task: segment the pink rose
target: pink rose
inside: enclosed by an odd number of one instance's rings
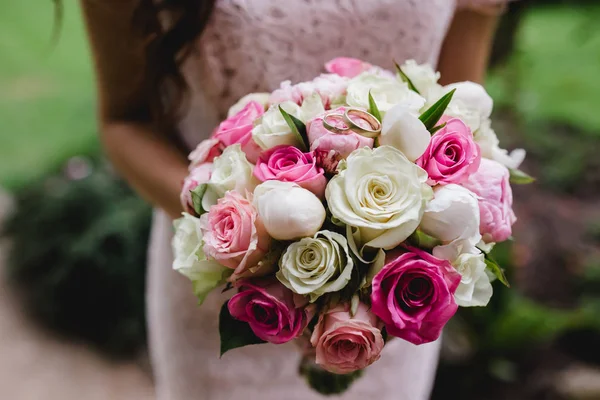
[[[483,238],[486,243],[495,242],[501,242],[506,240],[512,235],[512,226],[517,219],[512,209],[512,190],[509,181],[509,173],[508,169],[498,162],[483,158],[481,162],[480,166],[476,173],[472,174],[462,185],[479,196],[480,224],[480,232]]]
[[[238,193],[230,190],[206,213],[201,216],[200,223],[204,244],[203,249],[206,255],[224,266],[235,270],[230,280],[235,280],[250,275],[269,272],[270,271],[251,271],[252,268],[257,266],[269,249],[271,238],[267,233],[252,203]]]
[[[194,151],[189,154],[188,158],[190,162],[189,169],[190,171],[199,166],[205,163],[211,163],[217,157],[221,155],[225,145],[216,139],[212,138],[203,141],[198,144]]]
[[[465,123],[456,118],[448,119],[445,127],[441,129],[433,135],[429,144],[423,155],[415,162],[421,167],[426,170],[429,176],[428,183],[432,185],[439,184],[461,183],[467,179],[472,173],[476,172],[479,167],[481,156],[479,145],[474,142],[472,133]]]
[[[377,317],[370,312],[365,304],[360,303],[353,318],[350,313],[348,305],[344,306],[339,306],[321,314],[312,334],[311,343],[316,349],[316,363],[328,371],[339,374],[350,373],[365,368],[379,359],[384,345],[384,341],[378,325]]]
[[[294,146],[281,145],[270,149],[262,153],[256,164],[254,171],[254,176],[262,182],[270,180],[275,180],[295,183],[304,188],[310,191],[320,198],[323,197],[327,181],[324,175],[324,170],[316,165],[316,161],[313,153],[304,153]]]
[[[191,192],[193,190],[198,186],[202,184],[207,183],[210,179],[213,168],[213,163],[205,163],[198,166],[191,170],[189,175],[185,178],[180,195],[180,200],[184,211],[192,215],[197,215],[194,209]]]
[[[345,158],[353,151],[359,148],[366,147],[373,147],[373,139],[365,137],[354,132],[347,134],[334,133],[326,129],[323,125],[323,119],[326,115],[333,114],[344,114],[346,107],[340,107],[313,119],[306,124],[307,130],[307,134],[312,151],[326,152],[328,155],[332,150],[341,157]],[[347,128],[346,124],[339,118],[330,117],[327,121],[338,128]],[[366,128],[370,127],[367,122],[359,119],[352,119],[356,124]]]
[[[263,105],[256,101],[251,101],[241,110],[221,123],[217,128],[212,138],[218,140],[226,146],[236,144],[240,144],[247,158],[251,163],[255,163],[261,151],[260,147],[256,144],[252,138],[252,129],[255,120],[264,114],[264,109]]]
[[[386,264],[381,271],[376,274],[372,283],[372,311],[385,323],[387,331],[390,335],[396,336],[418,345],[436,340],[441,333],[443,327],[455,313],[458,307],[454,299],[454,294],[461,280],[461,276],[448,261],[439,259],[424,251],[414,248],[408,248],[406,253],[393,252],[388,254],[386,258]]]
[[[329,109],[332,103],[338,102],[346,92],[348,81],[347,79],[335,74],[322,74],[311,81],[303,82],[294,85],[289,81],[282,82],[279,88],[272,93],[269,99],[269,104],[278,104],[287,101],[291,101],[301,106],[305,98],[310,96],[315,93],[319,94],[322,100],[323,105],[325,109]]]
[[[371,64],[355,58],[342,57],[338,57],[333,59],[325,64],[325,68],[327,72],[332,73],[339,75],[343,77],[353,78],[361,73],[369,70],[373,68]]]
[[[292,292],[275,279],[262,279],[258,280],[247,280],[239,281],[239,292],[228,301],[228,309],[233,318],[248,323],[255,335],[261,339],[276,344],[285,343],[301,335],[311,317],[309,309],[305,307],[308,302],[305,298]]]

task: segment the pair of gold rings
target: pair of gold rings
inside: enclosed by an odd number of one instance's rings
[[[345,134],[356,133],[369,138],[376,138],[381,132],[381,123],[377,118],[368,112],[357,108],[349,108],[343,113],[334,113],[328,114],[323,117],[323,126],[331,132],[338,134]],[[362,127],[353,121],[351,117],[354,117],[362,121],[365,121],[369,126],[369,128]],[[335,126],[341,122],[345,125],[344,129],[337,126]]]

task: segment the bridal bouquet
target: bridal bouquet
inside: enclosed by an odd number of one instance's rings
[[[275,92],[248,94],[230,109],[226,120],[190,154],[190,171],[180,194],[185,213],[175,223],[173,268],[188,277],[201,304],[208,292],[219,286],[234,293],[220,311],[221,354],[238,347],[265,342],[281,344],[298,338],[306,355],[300,369],[313,387],[322,392],[340,392],[365,368],[378,360],[387,340],[396,337],[418,345],[436,340],[458,307],[485,306],[492,295],[492,280],[508,284],[502,270],[488,254],[495,243],[509,239],[514,218],[510,183],[529,183],[532,179],[518,169],[525,152],[502,150],[490,125],[492,100],[480,85],[468,81],[441,87],[438,74],[430,66],[408,61],[391,72],[355,59],[337,58],[326,64],[327,73],[307,82],[293,84],[286,80]]]

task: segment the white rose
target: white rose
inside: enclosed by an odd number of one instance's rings
[[[195,294],[201,304],[209,292],[220,284],[224,283],[226,279],[233,271],[225,267],[214,261],[207,260],[202,249],[202,234],[200,228],[200,219],[183,212],[183,217],[174,221],[175,234],[172,240],[172,248],[174,256],[173,269],[182,274],[192,281]]]
[[[303,295],[309,295],[311,303],[315,301],[323,294],[342,290],[350,282],[354,264],[353,260],[349,253],[348,243],[344,236],[334,232],[326,231],[321,231],[310,238],[304,238],[297,242],[290,244],[280,260],[280,271],[276,273],[278,280],[295,293]]]
[[[493,293],[493,289],[488,275],[486,272],[486,266],[483,253],[466,253],[459,255],[455,261],[450,260],[461,276],[461,281],[454,295],[457,304],[463,307],[486,306],[491,298]]]
[[[482,157],[494,160],[504,165],[509,168],[517,169],[523,161],[526,155],[525,149],[516,149],[509,153],[508,151],[499,147],[499,141],[495,132],[491,127],[491,121],[488,119],[482,122],[479,128],[474,133],[474,141],[479,144]]]
[[[280,145],[290,145],[300,147],[303,145],[297,136],[293,133],[279,109],[279,105],[288,113],[299,119],[301,118],[301,108],[295,102],[287,101],[282,103],[271,106],[259,120],[257,125],[252,129],[252,136],[255,142],[264,150]]]
[[[244,96],[237,102],[229,108],[227,116],[229,118],[240,112],[246,105],[252,101],[255,101],[261,104],[265,107],[267,106],[269,101],[270,93],[251,93]]]
[[[256,179],[253,175],[253,165],[247,161],[246,156],[239,144],[235,144],[226,148],[221,156],[214,159],[213,164],[213,170],[209,182],[209,188],[203,199],[203,206],[205,210],[208,210],[205,205],[209,207],[215,204],[218,197],[222,197],[227,191],[234,190],[243,195],[248,191],[252,191],[258,183]],[[207,202],[212,204],[204,204]]]
[[[415,60],[407,60],[401,67],[402,71],[405,73],[422,96],[426,98],[435,91],[439,89],[440,85],[437,83],[441,76],[439,72],[434,71],[430,64],[417,64]]]
[[[434,192],[434,198],[428,203],[423,216],[420,227],[427,234],[442,241],[444,245],[436,247],[439,257],[450,260],[457,258],[459,254],[472,251],[481,239],[479,228],[480,222],[480,212],[476,195],[462,186],[452,184],[436,188]]]
[[[257,186],[254,192],[254,202],[265,228],[271,237],[278,240],[292,240],[304,237],[310,237],[319,231],[325,219],[326,211],[320,200],[311,192],[293,183],[272,180],[265,182]]]
[[[456,88],[451,103],[460,104],[468,110],[478,115],[481,120],[487,119],[491,116],[493,105],[493,101],[485,89],[479,84],[469,81],[454,83],[444,87],[445,92],[447,93]]]
[[[348,85],[346,100],[349,106],[369,109],[369,101],[368,96],[370,91],[379,109],[383,115],[394,106],[399,104],[403,105],[414,114],[417,115],[425,103],[425,99],[418,94],[408,88],[407,84],[385,76],[365,72],[351,79]]]
[[[401,151],[409,160],[413,162],[423,154],[427,148],[431,139],[431,135],[423,123],[403,105],[397,105],[390,109],[383,118],[381,135],[379,137],[379,144],[391,146]]]
[[[375,149],[363,148],[356,150],[350,154],[346,161],[346,168],[341,170],[328,184],[326,190],[327,203],[333,216],[356,230],[352,236],[357,240],[361,250],[366,246],[374,248],[392,249],[402,242],[412,234],[419,224],[427,201],[432,198],[432,189],[426,184],[427,176],[425,171],[410,161],[398,150],[389,146],[382,146]]]

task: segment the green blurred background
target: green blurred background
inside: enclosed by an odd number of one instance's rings
[[[519,220],[515,230],[516,243],[500,246],[495,255],[508,270],[514,288],[507,290],[498,287],[490,308],[462,310],[446,330],[444,348],[434,398],[447,398],[448,390],[457,390],[464,399],[600,399],[600,209],[600,23],[600,5],[595,1],[554,1],[533,0],[514,3],[501,23],[487,85],[496,105],[495,125],[505,148],[525,147],[529,156],[523,169],[538,177],[536,185],[515,188],[516,210]],[[102,159],[96,131],[93,77],[83,26],[76,3],[66,2],[57,41],[50,40],[56,21],[50,0],[35,5],[14,1],[1,6],[0,23],[0,186],[15,197],[17,206],[3,229],[13,243],[7,267],[9,280],[16,289],[28,313],[50,332],[88,343],[105,355],[127,360],[144,351],[145,342],[143,289],[146,242],[149,228],[150,209],[133,195]]]

